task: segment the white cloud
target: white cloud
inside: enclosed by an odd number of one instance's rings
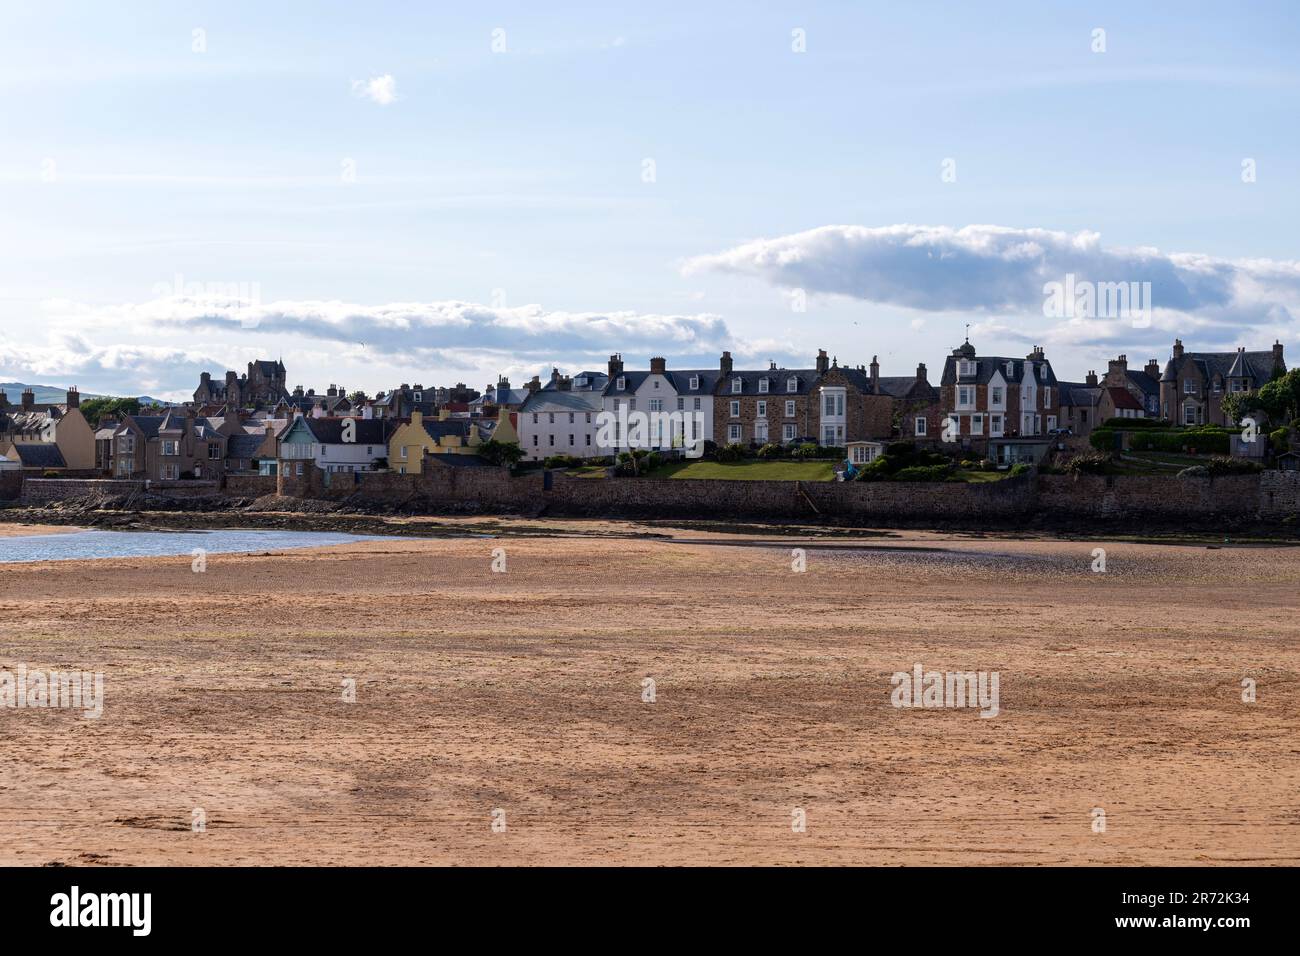
[[[1165,253],[1153,248],[1105,247],[1099,234],[977,225],[960,228],[903,224],[879,227],[831,225],[781,237],[751,241],[722,252],[689,259],[682,268],[686,275],[709,271],[758,277],[779,286],[851,297],[874,303],[925,312],[974,312],[1021,321],[998,326],[1037,342],[1086,343],[1168,341],[1170,332],[1199,332],[1207,345],[1235,341],[1249,332],[1294,336],[1300,311],[1300,261],[1230,260],[1202,254]],[[1044,316],[1045,283],[1063,282],[1068,274],[1088,282],[1150,282],[1153,313],[1149,329],[1136,329],[1130,319],[1083,318],[1049,319]]]
[[[362,81],[353,81],[352,86],[354,94],[360,97],[367,98],[380,105],[388,105],[394,102],[397,98],[395,78],[389,73]]]

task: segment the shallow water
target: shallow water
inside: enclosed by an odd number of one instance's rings
[[[111,558],[189,555],[197,548],[212,554],[318,547],[370,540],[388,540],[385,536],[324,532],[307,532],[276,530],[228,530],[168,532],[87,530],[70,533],[0,538],[0,563]]]

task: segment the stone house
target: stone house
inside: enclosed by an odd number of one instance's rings
[[[95,433],[80,411],[78,390],[74,387],[67,390],[65,404],[35,404],[32,389],[24,390],[22,405],[17,408],[9,407],[5,399],[0,406],[0,455],[13,458],[10,451],[20,446],[33,446],[17,454],[26,469],[46,468],[58,470],[90,471],[95,468],[96,456]],[[38,446],[53,446],[59,451],[56,456]]]
[[[1023,359],[1001,356],[980,356],[968,340],[947,357],[940,385],[944,422],[940,440],[951,447],[990,457],[1003,463],[1026,460],[1038,460],[1049,449],[1051,433],[1057,429],[1060,415],[1060,396],[1055,375],[1042,349],[1037,346]]]
[[[1241,346],[1235,352],[1186,352],[1180,339],[1175,339],[1171,359],[1166,364],[1160,380],[1160,401],[1162,414],[1173,424],[1190,426],[1209,424],[1230,426],[1235,425],[1222,410],[1222,399],[1225,394],[1240,393],[1256,390],[1286,370],[1282,343],[1275,341],[1270,351],[1247,351]]]

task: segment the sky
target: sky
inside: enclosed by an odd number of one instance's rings
[[[909,375],[924,361],[935,383],[944,357],[968,335],[981,353],[1020,356],[1041,344],[1060,379],[1076,380],[1121,352],[1134,364],[1167,359],[1175,336],[1191,350],[1264,349],[1280,338],[1295,364],[1300,310],[1300,5],[1292,3],[654,3],[533,4],[22,2],[0,1],[0,378],[106,393],[188,398],[201,371],[243,370],[253,358],[283,358],[292,385],[383,391],[401,383],[472,385],[603,366],[614,351],[633,369],[662,354],[671,367],[715,367],[724,348],[744,367],[810,367],[819,348],[852,366],[879,356],[882,375]],[[1133,298],[1108,311],[1077,291],[1122,282]]]

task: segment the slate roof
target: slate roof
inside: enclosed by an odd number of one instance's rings
[[[386,445],[392,430],[390,419],[356,419],[337,417],[304,417],[303,420],[319,444],[343,444]],[[355,422],[355,440],[346,444],[343,440],[343,428],[346,421]]]
[[[265,435],[258,435],[244,434],[230,437],[227,444],[226,457],[233,458],[251,458],[255,457],[259,448],[265,439]]]
[[[421,423],[425,432],[432,438],[436,440],[448,436],[458,436],[464,438],[469,437],[472,424],[470,419],[456,419],[438,420],[423,419]]]
[[[1144,370],[1130,370],[1125,371],[1128,381],[1137,386],[1147,396],[1158,397],[1160,388],[1159,381]]]
[[[158,432],[167,416],[149,416],[137,415],[135,416],[128,416],[129,420],[135,423],[146,439],[157,437]],[[122,423],[125,427],[126,422]]]
[[[769,369],[755,371],[735,370],[724,375],[718,370],[711,373],[717,378],[719,385],[717,393],[720,397],[739,395],[760,395],[785,396],[806,395],[819,379],[820,373],[815,369]],[[855,369],[845,367],[838,369],[861,388],[860,381],[865,381],[865,377]],[[797,380],[797,390],[793,392],[788,391],[788,380],[793,377]],[[765,394],[759,391],[761,380],[768,380],[768,390]],[[741,379],[741,392],[735,392],[733,382],[737,378]]]
[[[580,412],[600,411],[602,407],[602,397],[600,392],[587,390],[569,391],[554,389],[542,389],[528,398],[520,409],[521,413]]]
[[[939,396],[939,390],[914,376],[882,377],[878,381],[881,393],[897,399],[922,399],[937,400]],[[868,378],[868,391],[870,391],[870,383]]]
[[[946,359],[940,385],[986,385],[998,371],[1009,384],[1020,384],[1026,380],[1026,371],[1031,359],[996,356],[976,356],[973,348],[962,354],[949,355]],[[1038,385],[1055,386],[1057,381],[1049,360],[1043,359],[1033,360],[1039,367],[1046,370],[1046,375],[1033,376],[1032,380]],[[976,374],[957,377],[958,363],[962,360],[973,361],[976,365]]]
[[[51,443],[15,443],[12,447],[23,467],[32,468],[66,468],[65,460],[58,446]]]
[[[1091,386],[1085,383],[1066,382],[1058,381],[1057,385],[1060,395],[1060,405],[1065,406],[1096,408],[1100,403],[1103,389],[1099,386]]]
[[[1161,382],[1174,382],[1178,377],[1179,373],[1186,363],[1194,363],[1204,381],[1225,380],[1229,378],[1249,377],[1257,384],[1265,384],[1271,379],[1274,366],[1274,354],[1270,351],[1200,352],[1185,352],[1180,359],[1171,358],[1166,364],[1161,378]]]

